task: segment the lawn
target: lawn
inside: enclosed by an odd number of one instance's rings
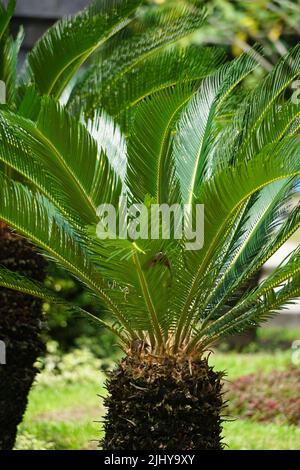
[[[101,396],[106,393],[103,384],[103,374],[98,374],[95,363],[95,370],[93,375],[90,370],[93,366],[90,361],[89,372],[85,377],[82,373],[79,378],[74,370],[74,377],[69,373],[63,373],[61,378],[55,378],[52,384],[51,372],[47,371],[41,373],[39,381],[31,391],[28,408],[24,421],[20,427],[16,449],[97,449],[98,443],[101,438],[101,417],[104,413]],[[230,449],[300,449],[300,428],[295,426],[280,425],[271,423],[259,423],[248,420],[235,420],[225,423],[224,430],[224,440]],[[220,370],[227,370],[227,377],[229,381],[246,374],[260,371],[267,372],[276,369],[284,369],[291,364],[291,350],[283,351],[277,350],[272,353],[268,352],[261,352],[244,354],[228,353],[216,353],[211,356],[211,362]]]

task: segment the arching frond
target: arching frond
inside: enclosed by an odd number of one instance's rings
[[[1,1],[0,8],[0,40],[2,40],[4,35],[7,31],[10,21],[14,13],[16,4],[16,0],[8,0],[7,5],[7,7],[4,6],[2,2]]]
[[[261,267],[264,261],[260,256],[270,242],[273,241],[275,236],[285,223],[287,216],[287,206],[289,201],[295,194],[295,181],[279,180],[267,186],[260,191],[255,202],[251,205],[250,209],[244,215],[244,220],[242,224],[242,231],[233,248],[232,253],[227,253],[219,276],[216,276],[210,295],[206,298],[204,304],[200,306],[203,313],[207,307],[207,319],[212,318],[222,312],[221,306],[226,305],[226,301],[230,302],[230,297],[239,295],[239,291],[249,278],[255,274]],[[214,304],[209,304],[213,300]]]
[[[128,24],[130,17],[141,3],[141,0],[95,0],[92,5],[75,16],[64,18],[54,25],[37,43],[29,55],[27,73],[31,82],[35,83],[41,94],[51,94],[58,98],[66,86],[79,68],[102,44]]]
[[[81,315],[88,318],[97,324],[99,324],[112,331],[124,344],[128,344],[128,339],[122,334],[122,330],[115,325],[110,324],[104,321],[100,318],[94,315],[78,306],[66,301],[63,297],[61,297],[47,288],[41,283],[23,276],[4,267],[0,266],[0,286],[4,288],[13,290],[33,296],[53,304],[57,304],[63,307],[67,310],[77,315]]]
[[[300,169],[300,162],[298,156],[300,142],[298,138],[286,138],[282,143],[268,146],[258,155],[249,162],[245,161],[237,166],[224,170],[213,178],[202,185],[198,199],[205,207],[205,217],[204,226],[206,241],[203,250],[186,255],[194,269],[194,274],[192,280],[189,284],[187,296],[179,318],[177,332],[177,342],[179,342],[182,331],[182,327],[188,315],[191,305],[200,286],[200,281],[205,275],[217,245],[226,231],[228,223],[235,210],[254,193],[259,189],[277,180],[299,175]],[[222,202],[218,195],[222,194]],[[265,162],[263,167],[261,161]]]
[[[141,104],[136,112],[135,119],[128,142],[128,170],[127,183],[132,193],[137,201],[143,201],[147,195],[151,195],[159,203],[168,202],[170,190],[175,188],[172,182],[174,175],[172,173],[170,155],[170,148],[172,140],[172,133],[176,119],[182,109],[187,103],[193,93],[193,88],[179,86],[173,89],[163,91],[154,96],[151,100],[147,100]]]
[[[10,127],[14,139],[21,149],[25,145],[28,151],[43,167],[44,172],[48,172],[63,187],[60,196],[66,195],[68,206],[77,212],[79,218],[87,224],[97,221],[96,210],[101,203],[108,203],[118,199],[121,189],[121,185],[104,152],[98,153],[97,144],[85,127],[71,116],[61,107],[50,99],[44,99],[36,124],[10,112],[2,112],[3,119],[6,125]],[[1,137],[7,141],[7,145],[13,149],[9,139],[9,127],[6,127]],[[25,170],[26,163],[15,164],[17,170],[17,165]],[[37,166],[35,174],[40,173]],[[29,158],[28,165],[33,164]],[[25,175],[28,178],[28,169]],[[52,198],[56,199],[55,192]]]
[[[103,72],[99,65],[88,69],[82,83],[75,87],[68,106],[75,112],[84,111],[87,115],[91,115],[95,109],[103,108],[113,117],[120,122],[126,124],[128,120],[127,116],[133,113],[137,105],[140,101],[161,90],[172,87],[179,83],[183,84],[188,83],[198,82],[209,74],[214,72],[223,59],[223,54],[221,50],[213,48],[205,48],[191,47],[184,49],[178,48],[163,50],[152,54],[144,60],[137,64],[126,73],[104,94],[103,89]]]
[[[174,156],[184,202],[188,204],[193,203],[198,193],[206,172],[212,174],[217,163],[212,156],[210,166],[208,161],[209,155],[213,154],[213,149],[217,139],[215,130],[217,117],[223,102],[228,95],[247,74],[254,68],[255,64],[254,57],[245,55],[234,62],[219,68],[215,74],[205,79],[194,97],[186,107],[179,120],[174,145]]]
[[[79,241],[77,236],[69,226],[55,210],[53,206],[42,196],[38,193],[34,193],[22,185],[8,180],[3,174],[0,192],[0,218],[11,227],[30,240],[47,256],[66,269],[83,283],[102,300],[109,309],[114,313],[117,320],[132,331],[127,319],[106,293],[102,278],[97,272],[90,259],[84,244],[83,239]]]
[[[106,50],[95,60],[95,64],[88,70],[72,93],[70,105],[74,106],[77,100],[77,108],[83,109],[89,117],[100,107],[104,107],[111,115],[119,111],[118,107],[124,107],[122,100],[130,99],[130,83],[141,80],[137,73],[146,66],[149,72],[151,65],[158,66],[157,62],[151,60],[151,56],[161,49],[197,30],[202,24],[205,17],[204,10],[195,7],[192,11],[185,7],[180,7],[175,10],[170,9],[167,13],[158,9],[153,15],[147,16],[145,22],[141,16],[133,27],[134,32],[127,30],[123,32],[112,41]],[[159,71],[162,76],[159,83],[156,78],[156,89],[159,89],[171,64],[174,72],[173,80],[177,81],[178,71],[177,66],[169,56],[167,64],[160,64],[168,67],[164,71]],[[142,87],[152,87],[148,76],[146,81]],[[117,107],[113,112],[113,103],[116,103]],[[151,70],[151,75],[155,76],[155,71]],[[111,99],[114,92],[116,97]],[[191,61],[188,55],[187,60]]]

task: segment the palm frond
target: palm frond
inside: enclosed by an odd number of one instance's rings
[[[126,317],[112,301],[105,291],[102,278],[97,272],[90,260],[83,240],[79,241],[77,236],[66,222],[57,212],[50,202],[38,193],[34,193],[21,184],[10,181],[3,175],[0,193],[0,218],[19,233],[31,241],[48,257],[63,267],[87,286],[87,288],[96,294],[115,315],[115,317],[122,325],[127,327],[128,331],[133,331]]]
[[[184,202],[191,205],[198,193],[206,172],[213,173],[214,171],[212,165],[216,166],[217,162],[212,157],[210,166],[208,162],[209,155],[213,153],[213,149],[217,139],[214,129],[218,115],[218,109],[222,109],[222,104],[230,93],[240,82],[244,78],[252,71],[255,66],[255,61],[252,55],[244,55],[231,64],[226,64],[218,69],[214,75],[210,76],[203,81],[197,93],[184,110],[178,123],[174,146],[174,156]]]
[[[9,33],[9,27],[15,8],[16,0],[9,0],[6,8],[1,1],[0,6],[0,79],[5,83],[5,102],[12,106],[14,105],[16,88],[17,62],[19,50],[24,36],[22,27],[14,40]]]
[[[111,107],[114,102],[122,107],[122,100],[127,99],[130,88],[126,86],[125,97],[123,88],[125,83],[129,84],[133,79],[137,79],[137,72],[145,66],[149,69],[151,64],[156,66],[157,62],[151,60],[152,54],[156,55],[159,50],[188,35],[197,30],[203,23],[205,16],[203,9],[195,8],[191,11],[185,7],[180,7],[175,11],[171,9],[167,13],[158,9],[145,22],[141,16],[133,27],[136,32],[132,34],[130,30],[123,31],[110,42],[107,49],[96,58],[94,65],[89,68],[72,93],[70,104],[73,108],[77,100],[77,108],[83,109],[89,117],[100,107],[104,107],[110,114],[114,114]],[[160,83],[156,80],[156,89],[160,89],[160,85],[163,81],[163,76]],[[173,71],[178,73],[177,65],[173,62]],[[112,91],[116,93],[115,100],[111,99]],[[149,76],[144,86],[150,86]],[[168,68],[172,62],[169,57]],[[118,100],[116,94],[121,94]],[[150,75],[155,75],[153,70]],[[173,80],[177,78],[174,74]]]
[[[194,274],[191,282],[189,278],[188,294],[178,321],[177,336],[177,342],[179,342],[183,325],[200,286],[201,279],[205,276],[214,253],[219,242],[226,232],[228,224],[236,209],[253,194],[260,189],[275,181],[299,175],[300,169],[300,164],[298,156],[300,142],[296,137],[288,138],[276,145],[266,146],[263,151],[250,161],[243,162],[236,166],[223,171],[203,184],[201,188],[198,200],[205,206],[205,218],[204,225],[206,240],[203,251],[197,252],[189,252],[187,258],[194,268]],[[223,194],[221,202],[218,194]],[[263,167],[261,161],[265,162]]]
[[[100,66],[87,70],[86,75],[73,91],[68,105],[74,113],[83,110],[88,116],[93,114],[93,111],[103,107],[112,117],[122,124],[125,123],[125,128],[129,127],[127,123],[128,117],[134,110],[140,101],[161,90],[174,86],[179,83],[196,83],[214,71],[223,60],[224,56],[221,50],[214,48],[203,48],[191,47],[184,49],[177,47],[175,49],[158,51],[138,63],[126,73],[104,93],[103,88],[103,73]]]
[[[92,5],[75,16],[62,19],[51,28],[47,32],[37,43],[29,55],[27,74],[31,82],[35,83],[40,93],[59,97],[70,80],[81,66],[102,44],[128,24],[130,17],[141,4],[141,0],[95,0]]]
[[[104,110],[95,113],[91,119],[84,120],[87,129],[98,145],[98,154],[104,153],[107,157],[109,164],[110,164],[122,185],[124,191],[125,180],[127,169],[127,144],[124,136],[121,130],[117,124]]]
[[[284,93],[288,87],[300,74],[300,46],[299,44],[283,57],[259,86],[255,88],[253,92],[249,94],[248,99],[246,99],[237,116],[242,133],[242,143],[235,158],[238,160],[247,157],[249,150],[251,151],[251,140],[267,114],[273,105]]]
[[[110,324],[105,321],[82,308],[75,305],[61,297],[46,287],[41,283],[21,275],[2,266],[0,266],[0,286],[4,288],[13,290],[27,294],[53,304],[56,304],[61,306],[72,313],[77,315],[81,315],[88,318],[97,324],[99,324],[112,331],[124,344],[128,344],[128,339],[122,334],[122,330],[115,325]]]
[[[1,41],[3,37],[7,31],[10,21],[14,13],[16,4],[16,0],[9,0],[7,3],[7,7],[4,6],[2,1],[0,4],[0,39]]]
[[[242,231],[240,235],[237,239],[230,253],[226,252],[225,262],[222,266],[219,276],[215,275],[214,285],[210,294],[201,306],[201,311],[204,313],[207,307],[207,319],[212,318],[216,315],[221,314],[221,306],[228,302],[230,306],[230,297],[239,295],[238,289],[242,288],[250,277],[252,277],[261,267],[261,261],[256,265],[256,270],[253,270],[253,266],[258,259],[261,260],[261,256],[267,244],[274,240],[275,235],[279,227],[285,223],[287,215],[287,204],[292,199],[295,194],[295,181],[291,181],[279,180],[269,185],[259,192],[256,200],[244,214],[242,224],[241,222]],[[210,304],[212,298],[215,304]]]
[[[141,337],[145,336],[154,348],[156,340],[160,347],[168,335],[170,320],[168,312],[168,300],[173,277],[172,269],[164,260],[156,261],[158,254],[163,252],[166,260],[172,257],[172,250],[175,249],[174,244],[168,240],[134,240],[121,238],[102,240],[95,236],[96,231],[95,227],[91,227],[89,231],[90,249],[92,258],[108,287],[109,294],[118,305],[120,303],[126,305],[126,312],[132,324]]]
[[[172,132],[174,128],[175,121],[178,116],[180,111],[186,104],[194,92],[193,87],[187,86],[178,86],[173,89],[168,90],[164,90],[151,98],[140,104],[136,112],[135,119],[128,142],[128,164],[127,183],[136,201],[144,201],[147,195],[151,195],[160,204],[168,201],[169,198],[170,188],[174,187],[168,176],[166,169],[170,169],[170,146],[172,143]]]
[[[244,299],[228,312],[220,318],[212,323],[205,329],[196,334],[188,348],[192,349],[198,342],[200,348],[205,348],[221,337],[232,334],[239,333],[252,326],[257,326],[262,322],[267,320],[278,312],[278,310],[294,300],[300,295],[300,279],[299,275],[294,275],[282,288],[276,291],[271,288],[263,293],[259,288],[250,293]]]
[[[88,224],[97,221],[96,210],[101,203],[108,203],[118,198],[121,190],[121,185],[104,152],[99,153],[97,144],[85,127],[71,116],[61,107],[51,99],[45,98],[42,103],[41,109],[36,124],[13,113],[3,111],[2,115],[6,123],[11,126],[14,140],[18,140],[21,148],[25,145],[30,153],[43,165],[44,171],[49,172],[64,189],[60,193],[63,199],[63,193],[68,198],[67,205],[77,212],[79,218]],[[6,135],[9,130],[5,130]]]

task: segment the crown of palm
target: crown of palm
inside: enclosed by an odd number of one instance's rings
[[[201,353],[220,337],[245,329],[262,321],[300,293],[299,270],[299,248],[260,285],[249,292],[241,291],[243,286],[299,227],[300,214],[299,206],[288,208],[295,195],[297,176],[300,172],[299,107],[287,99],[290,84],[300,73],[300,46],[296,46],[257,87],[244,94],[239,85],[255,67],[255,52],[225,64],[223,54],[217,49],[182,48],[166,49],[167,45],[199,28],[204,18],[203,12],[186,9],[143,17],[138,8],[141,1],[98,1],[74,18],[63,20],[45,35],[30,54],[21,80],[16,84],[16,63],[20,40],[13,41],[6,32],[15,2],[10,1],[7,8],[1,7],[0,29],[3,78],[6,82],[8,102],[0,111],[0,159],[1,163],[0,218],[30,240],[52,261],[62,266],[83,283],[99,300],[99,311],[108,310],[111,314],[109,323],[65,301],[56,294],[34,281],[0,267],[0,285],[28,293],[89,316],[112,330],[126,348],[135,340],[147,341],[155,353]],[[148,204],[205,204],[205,242],[202,250],[185,251],[182,240],[99,240],[96,235],[97,207],[103,203],[116,204],[125,191],[130,201]],[[75,74],[92,54],[93,58],[82,74]],[[58,100],[63,94],[66,103],[63,107]]]

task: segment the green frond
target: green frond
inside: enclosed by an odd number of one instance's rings
[[[111,88],[104,94],[103,89],[103,72],[99,65],[88,69],[82,83],[77,85],[73,91],[68,105],[74,113],[83,110],[87,115],[91,115],[94,109],[104,108],[110,115],[122,123],[127,121],[127,115],[135,110],[137,104],[144,99],[157,92],[180,83],[197,83],[206,76],[215,71],[224,58],[223,52],[215,48],[208,48],[190,47],[185,49],[177,48],[169,50],[169,49],[156,52],[137,64],[113,84],[113,93]]]
[[[103,110],[95,113],[92,118],[85,121],[85,126],[98,145],[98,153],[100,154],[104,153],[107,157],[109,164],[113,169],[122,185],[124,191],[125,180],[127,169],[127,144],[125,138],[116,122]]]
[[[205,206],[205,218],[204,222],[205,238],[204,249],[197,252],[188,252],[187,257],[188,261],[194,268],[194,274],[192,280],[189,284],[188,294],[178,322],[177,333],[177,342],[179,342],[179,337],[182,333],[182,327],[188,314],[191,304],[194,300],[201,285],[200,280],[205,277],[209,264],[219,242],[224,236],[229,221],[236,210],[253,194],[260,189],[275,181],[295,176],[300,174],[300,164],[298,156],[300,141],[296,138],[287,138],[279,144],[267,146],[263,151],[250,161],[243,162],[236,166],[224,170],[203,184],[197,200]],[[219,194],[222,194],[222,200],[220,200]]]
[[[0,286],[7,289],[11,289],[52,303],[56,301],[56,296],[52,291],[48,289],[42,284],[37,281],[30,279],[8,269],[0,265]]]
[[[79,215],[89,223],[95,221],[97,207],[102,203],[110,203],[117,199],[120,193],[120,183],[110,165],[104,151],[99,154],[97,144],[83,125],[73,118],[61,107],[48,98],[43,103],[38,119],[35,133],[46,148],[48,155],[44,156],[45,165],[49,170],[66,187],[68,192],[74,199]]]
[[[98,270],[105,281],[110,295],[115,302],[126,306],[126,312],[131,324],[138,333],[141,338],[148,334],[152,344],[157,340],[160,346],[167,336],[169,331],[170,319],[168,315],[168,300],[172,282],[173,274],[165,262],[155,262],[161,249],[168,256],[172,257],[172,245],[171,241],[151,240],[108,239],[102,241],[95,236],[96,228],[92,226],[89,230],[90,250],[93,262],[98,266]]]
[[[2,184],[0,190],[0,219],[6,223],[22,235],[33,242],[44,254],[68,271],[77,278],[99,297],[115,316],[115,317],[122,325],[127,327],[128,331],[132,331],[127,319],[106,293],[101,276],[98,274],[89,257],[83,240],[78,240],[78,237],[68,225],[56,211],[54,207],[43,196],[38,193],[34,193],[22,185],[9,180],[2,175]]]
[[[206,173],[212,174],[217,164],[214,157],[214,147],[216,145],[217,137],[215,128],[220,108],[222,111],[222,105],[228,96],[246,75],[252,71],[255,65],[255,61],[252,55],[244,55],[231,64],[226,64],[218,69],[215,74],[204,79],[197,93],[185,108],[181,116],[177,126],[174,144],[174,157],[176,161],[176,167],[184,203],[190,204],[194,202]],[[213,155],[209,162],[209,159],[211,154]]]
[[[259,86],[255,88],[253,92],[249,94],[237,117],[242,127],[242,134],[243,140],[235,159],[244,159],[248,154],[249,145],[255,133],[260,126],[263,120],[273,105],[283,94],[287,88],[300,74],[300,45],[298,44],[282,58]]]
[[[206,348],[217,340],[225,336],[242,332],[251,327],[259,325],[277,313],[280,309],[296,300],[300,295],[300,277],[296,274],[289,282],[276,292],[272,289],[262,297],[258,297],[258,291],[256,297],[252,294],[251,300],[245,302],[242,309],[240,303],[222,317],[211,324],[206,330],[200,331],[200,334],[196,334],[192,342],[189,347],[191,350],[197,344],[199,348]]]
[[[10,106],[14,106],[16,92],[17,72],[17,64],[18,56],[21,45],[23,41],[24,35],[23,29],[21,28],[15,40],[10,35],[6,39],[2,38],[0,45],[0,76],[1,80],[5,83],[6,95],[6,101]]]
[[[9,24],[14,13],[16,4],[16,0],[8,0],[6,8],[1,1],[0,6],[0,40],[2,40],[4,35],[7,31]]]
[[[296,121],[300,114],[299,106],[290,102],[279,103],[276,101],[266,113],[258,129],[253,134],[249,140],[244,158],[250,158],[259,152],[266,144],[279,141],[285,136],[290,134],[290,129],[294,122]]]
[[[226,231],[226,223],[236,209],[249,197],[260,189],[275,181],[299,175],[300,165],[298,155],[300,142],[297,136],[296,137],[286,138],[279,144],[266,146],[255,158],[248,162],[243,162],[237,165],[222,171],[202,185],[199,195],[197,200],[204,204],[206,208],[205,219],[205,232],[207,239],[205,246],[208,251],[217,243],[219,236]],[[219,198],[218,194],[222,194],[222,202]]]
[[[105,42],[129,23],[130,17],[141,4],[141,0],[95,0],[92,5],[75,16],[63,18],[51,28],[47,32],[37,43],[28,56],[28,74],[31,82],[35,83],[41,94],[51,94],[58,98],[70,80],[85,61]]]
[[[1,1],[0,6],[0,78],[5,84],[5,102],[12,106],[14,105],[16,86],[17,64],[18,55],[21,44],[23,40],[23,31],[22,27],[14,40],[9,33],[9,26],[14,13],[16,1],[14,0],[8,0],[6,8]]]
[[[137,201],[143,201],[147,195],[151,195],[159,204],[169,201],[170,190],[174,187],[172,180],[174,176],[170,167],[170,147],[172,143],[172,133],[174,129],[175,122],[180,112],[194,93],[193,88],[185,86],[178,86],[173,89],[167,90],[160,92],[151,98],[141,103],[136,111],[134,122],[128,142],[128,166],[127,183],[132,193]]]
[[[44,98],[36,124],[15,114],[3,111],[2,115],[5,123],[12,127],[13,138],[22,149],[25,145],[29,155],[33,155],[43,167],[43,172],[49,172],[62,189],[58,194],[62,200],[66,200],[66,207],[77,213],[77,217],[87,224],[97,221],[96,210],[101,203],[108,203],[117,199],[121,190],[121,185],[104,152],[98,153],[98,147],[96,142],[91,136],[85,126],[69,115],[66,111],[50,98]],[[24,171],[26,163],[21,162],[17,163],[15,158],[15,170],[19,165]],[[14,147],[7,138],[7,143],[14,151]],[[56,200],[57,193],[55,191],[51,199]],[[27,164],[35,165],[28,158]],[[4,139],[8,131],[4,129]],[[35,173],[40,173],[37,166]],[[29,177],[29,170],[25,176]],[[52,191],[50,186],[48,192]]]
[[[117,335],[125,349],[136,339],[149,343],[151,354],[201,354],[218,339],[258,324],[300,295],[300,252],[299,247],[258,286],[246,289],[248,282],[300,226],[300,205],[294,206],[294,198],[300,173],[300,107],[290,101],[290,83],[300,75],[300,44],[294,48],[255,86],[243,81],[256,65],[255,50],[223,65],[224,54],[215,48],[185,47],[179,41],[202,26],[206,14],[198,1],[185,6],[139,8],[142,0],[95,0],[92,5],[78,15],[61,20],[42,37],[29,55],[24,77],[16,88],[16,64],[21,35],[15,40],[9,37],[8,28],[15,4],[10,0],[6,9],[0,1],[0,76],[7,84],[8,104],[0,107],[0,177],[0,219],[33,243],[42,254],[77,278],[111,315],[111,321],[107,322],[67,302],[41,284],[0,267],[0,286],[53,302],[104,325]],[[204,228],[204,248],[191,251],[186,249],[187,236],[183,235],[179,241],[173,232],[175,223],[170,216],[170,239],[164,239],[162,218],[155,223],[150,217],[152,204],[176,204],[182,209],[186,203],[192,204],[192,215],[198,203],[204,205]],[[105,233],[106,240],[98,233],[99,205],[111,203],[116,210],[116,225],[120,218],[119,196],[125,196],[132,207],[122,229],[136,228],[126,235]],[[139,228],[141,203],[146,206],[147,236]],[[149,236],[156,223],[160,232],[157,237]]]
[[[97,324],[99,324],[111,330],[124,344],[128,344],[128,339],[122,334],[122,330],[115,325],[112,325],[104,321],[100,318],[81,308],[67,301],[62,297],[59,296],[46,287],[41,283],[35,280],[30,279],[8,269],[0,265],[0,286],[4,288],[13,290],[27,294],[53,304],[57,304],[63,307],[67,310],[77,315],[81,315],[91,320]]]
[[[41,108],[42,100],[41,96],[38,93],[34,85],[24,86],[26,85],[20,85],[17,91],[18,110],[18,114],[25,118],[35,122],[37,119]]]
[[[203,23],[205,16],[203,9],[196,8],[192,11],[184,6],[180,8],[166,12],[157,9],[150,19],[143,19],[140,15],[131,30],[126,29],[120,33],[108,44],[108,48],[95,59],[95,64],[91,66],[75,88],[71,97],[70,106],[84,110],[87,115],[91,116],[95,110],[103,107],[112,115],[119,111],[118,104],[122,110],[125,104],[122,100],[130,100],[130,84],[134,81],[140,81],[139,72],[145,73],[144,66],[154,78],[153,88],[159,91],[164,81],[172,79],[167,70],[171,64],[174,73],[173,77],[173,83],[177,81],[176,77],[179,73],[177,64],[169,58],[169,64],[160,64],[167,67],[164,72],[160,69],[161,79],[157,81],[154,70],[150,70],[151,65],[157,66],[158,62],[150,57],[154,54],[157,58],[157,52],[173,43],[197,30]],[[143,88],[151,87],[150,77],[146,75],[147,79],[144,85],[140,85],[142,96],[149,95]],[[194,74],[203,73],[203,66],[197,73],[194,68]],[[131,99],[138,100],[138,96]],[[194,76],[191,70],[190,77]],[[115,109],[111,108],[116,103]],[[134,86],[131,91],[134,93]],[[187,60],[191,60],[188,55]]]
[[[287,214],[287,205],[289,201],[295,194],[295,181],[289,181],[281,180],[268,185],[259,192],[254,202],[249,209],[244,212],[242,221],[240,223],[240,233],[231,251],[226,253],[225,260],[222,266],[219,276],[214,273],[214,285],[209,295],[201,306],[201,312],[205,313],[205,309],[207,309],[207,319],[213,318],[222,312],[221,306],[230,301],[230,297],[239,295],[238,290],[243,287],[249,278],[254,275],[253,266],[257,261],[261,259],[261,255],[267,244],[271,242],[274,238],[279,226],[284,224]],[[262,265],[261,260],[256,268],[256,273]],[[214,304],[209,304],[213,300]]]
[[[26,140],[22,136],[19,120],[15,121],[14,114],[3,111],[0,114],[0,160],[5,164],[6,168],[11,170],[17,176],[29,185],[45,195],[57,208],[69,222],[79,228],[82,222],[77,213],[73,210],[63,186],[57,182],[57,180],[50,175],[41,164],[41,160],[38,156],[38,152],[34,153],[34,148],[26,133]]]

